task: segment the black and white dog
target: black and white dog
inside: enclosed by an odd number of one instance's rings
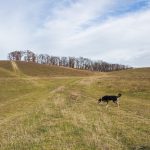
[[[98,103],[105,102],[107,103],[106,107],[108,107],[108,102],[111,101],[112,101],[117,104],[118,108],[119,106],[119,96],[120,98],[122,94],[119,93],[118,96],[110,96],[106,95],[102,97],[98,100]]]

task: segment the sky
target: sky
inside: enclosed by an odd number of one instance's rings
[[[30,50],[37,54],[48,54],[54,56],[66,56],[83,57],[95,60],[102,60],[111,63],[117,63],[127,65],[134,67],[150,67],[150,0],[4,0],[0,0],[0,60],[6,60],[9,52],[16,50]]]

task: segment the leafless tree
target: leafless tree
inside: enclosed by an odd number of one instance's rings
[[[24,54],[24,52],[22,51],[13,51],[14,52],[10,52],[8,55],[8,59],[11,60],[17,61],[21,61],[22,57]]]
[[[57,56],[50,56],[47,54],[41,54],[37,55],[33,52],[29,50],[25,50],[27,51],[14,51],[9,53],[8,55],[8,59],[10,60],[21,61],[22,59],[27,62],[36,62],[36,63],[52,65],[68,67],[80,69],[95,71],[104,72],[113,71],[122,70],[126,69],[131,68],[131,67],[119,64],[112,64],[101,60],[93,61],[87,58],[79,57],[80,58],[70,57],[61,57],[61,58]]]

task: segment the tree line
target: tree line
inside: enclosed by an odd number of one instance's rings
[[[33,52],[29,50],[24,50],[26,51],[13,51],[8,54],[8,58],[9,60],[18,61],[35,62],[35,63],[51,65],[61,66],[73,68],[80,69],[88,70],[92,71],[107,72],[112,71],[123,70],[131,68],[131,67],[125,65],[119,64],[113,64],[100,60],[94,61],[88,58],[78,57],[79,58],[73,57],[65,57],[51,56],[47,54],[36,54]]]

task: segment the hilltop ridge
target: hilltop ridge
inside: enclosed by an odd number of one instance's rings
[[[5,72],[9,72],[9,74],[13,75],[19,71],[21,73],[28,76],[37,76],[42,77],[60,76],[89,76],[94,74],[93,72],[89,71],[76,69],[64,67],[57,66],[53,66],[42,64],[35,63],[31,62],[17,61],[0,61],[0,68],[1,68],[0,72],[4,71],[5,69]]]

